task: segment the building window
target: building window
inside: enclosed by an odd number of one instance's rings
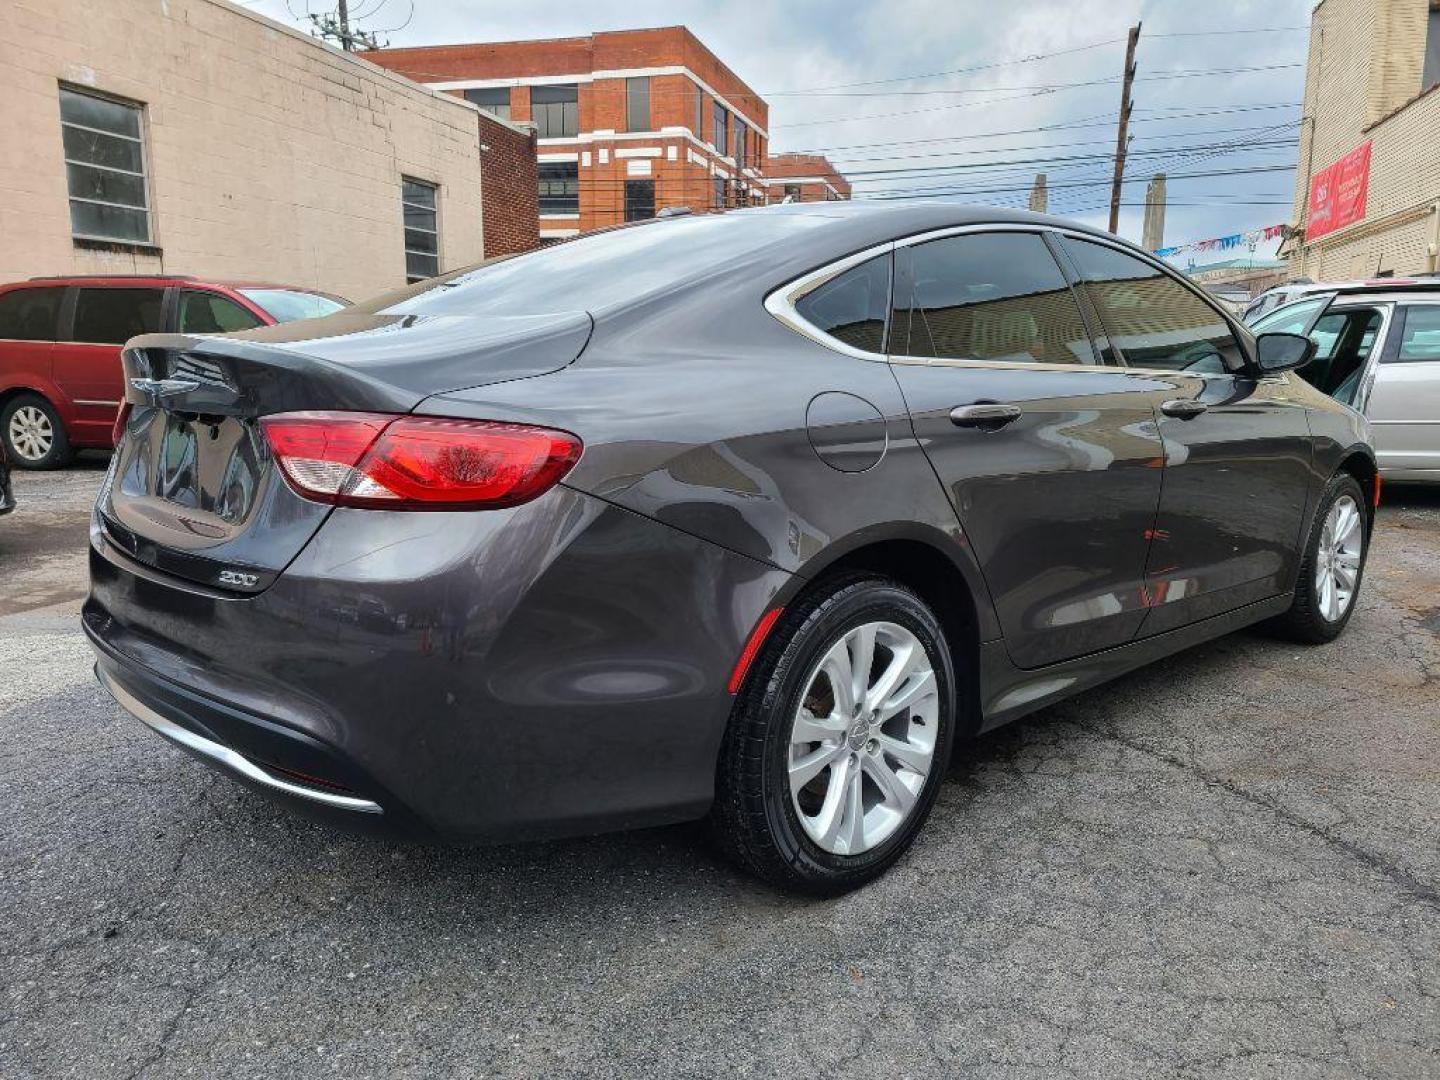
[[[735,157],[738,169],[743,170],[746,166],[747,137],[748,129],[747,125],[737,120],[735,127]]]
[[[550,214],[579,214],[579,189],[578,166],[577,162],[543,162],[538,165],[539,189],[539,213],[543,215]]]
[[[402,203],[404,222],[404,243],[407,283],[434,276],[439,273],[438,246],[437,188],[434,184],[402,176]]]
[[[713,122],[712,145],[719,154],[724,155],[728,154],[729,138],[729,112],[716,101],[713,108]]]
[[[531,87],[532,118],[536,125],[538,138],[574,138],[578,132],[578,87],[574,84],[558,85],[540,85]]]
[[[704,113],[705,93],[696,85],[695,92],[695,109],[693,133],[697,140],[703,138],[704,126]]]
[[[798,202],[802,200],[801,185],[797,183],[786,183],[784,186],[784,194],[786,198],[792,201]]]
[[[152,238],[141,126],[141,106],[60,87],[62,139],[67,176],[72,233],[75,238],[148,243]]]
[[[649,219],[655,217],[655,180],[625,180],[625,222]]]
[[[648,77],[626,78],[626,131],[647,131],[651,130],[650,81]]]
[[[1440,82],[1440,2],[1431,0],[1428,16],[1428,25],[1422,83],[1422,90]]]
[[[713,208],[717,210],[721,210],[726,208],[726,181],[721,177],[717,176],[713,178]]]
[[[487,88],[473,88],[464,90],[465,99],[483,110],[503,119],[511,120],[510,88],[506,87],[489,87]]]

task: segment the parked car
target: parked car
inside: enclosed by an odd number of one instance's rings
[[[15,509],[15,504],[9,464],[7,453],[2,442],[0,442],[0,515],[7,514]]]
[[[1316,283],[1308,279],[1301,279],[1275,286],[1259,295],[1244,308],[1243,321],[1250,326],[1255,326],[1260,318],[1282,307],[1306,297],[1339,290],[1373,288],[1397,288],[1422,281],[1428,275],[1418,275],[1410,278],[1381,278],[1347,282]]]
[[[122,391],[120,344],[137,334],[153,332],[216,334],[333,313],[347,302],[339,298],[290,286],[203,281],[181,276],[81,276],[42,278],[0,286],[0,435],[16,467],[51,468],[66,464],[78,448],[110,449]]]
[[[1365,414],[1371,423],[1378,464],[1385,479],[1440,482],[1440,280],[1432,279],[1385,280],[1330,287],[1328,291],[1287,304],[1256,321],[1255,332],[1307,333],[1317,344],[1317,358],[1298,374],[1324,392]]]
[[[1307,338],[1271,333],[1257,339],[1166,265],[1100,231],[1036,215],[982,208],[854,203],[786,205],[628,225],[421,283],[327,319],[221,337],[145,335],[125,349],[129,419],[93,516],[90,593],[82,612],[103,685],[149,727],[256,789],[331,818],[458,839],[506,841],[710,817],[722,845],[743,865],[785,887],[831,893],[877,876],[908,847],[935,800],[954,744],[1145,663],[1262,619],[1307,643],[1334,640],[1354,610],[1371,524],[1376,472],[1363,418],[1292,375],[1314,350]]]

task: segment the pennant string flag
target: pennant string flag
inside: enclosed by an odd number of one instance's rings
[[[1232,234],[1227,236],[1196,241],[1180,245],[1157,249],[1152,253],[1160,257],[1166,258],[1190,251],[1209,251],[1226,250],[1274,239],[1283,235],[1285,226],[1278,224],[1241,233]]]

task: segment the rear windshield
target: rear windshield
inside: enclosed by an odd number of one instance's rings
[[[345,305],[337,299],[322,295],[292,290],[278,289],[240,288],[239,292],[264,310],[279,323],[284,323],[327,315],[342,309]]]
[[[360,311],[407,315],[430,314],[538,314],[582,310],[595,312],[656,291],[790,239],[802,231],[834,224],[820,215],[743,213],[662,219],[635,226],[595,233],[512,257],[499,259],[428,280],[357,306]]]

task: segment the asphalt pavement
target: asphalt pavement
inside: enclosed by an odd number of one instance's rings
[[[0,532],[0,1077],[720,1077],[1275,1078],[1440,1077],[1440,492],[1388,487],[1360,606],[1341,642],[1308,650],[1245,631],[1063,703],[981,741],[958,761],[914,850],[886,878],[837,901],[790,899],[748,879],[717,858],[696,826],[538,845],[468,850],[418,848],[346,836],[294,818],[161,742],[118,709],[96,683],[76,615],[84,591],[86,515],[103,466],[91,463],[61,473],[17,475],[18,508]]]

